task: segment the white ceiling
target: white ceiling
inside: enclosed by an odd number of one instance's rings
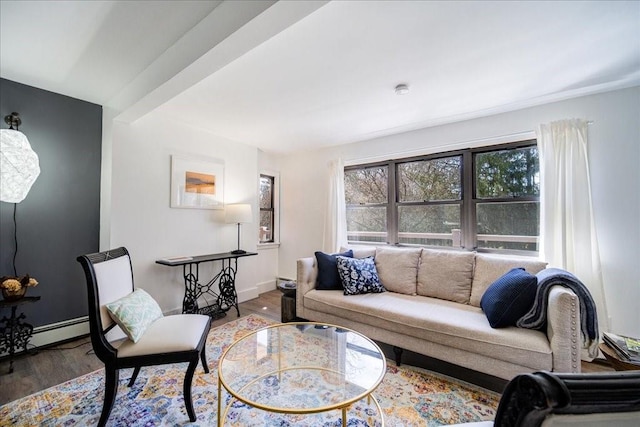
[[[33,2],[3,0],[0,4],[0,73],[1,77],[97,103],[121,113],[118,118],[131,123],[153,110],[228,139],[253,145],[270,152],[288,152],[351,142],[525,107],[546,102],[640,84],[640,1],[543,2],[489,1],[214,1],[68,1]],[[411,89],[408,95],[397,96],[393,89],[399,83],[407,83]]]

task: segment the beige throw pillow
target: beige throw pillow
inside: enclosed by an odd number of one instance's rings
[[[477,254],[476,257],[475,269],[472,286],[470,304],[480,308],[480,302],[483,295],[489,286],[510,270],[514,268],[523,268],[532,275],[535,275],[546,267],[547,263],[536,259],[521,257],[508,257],[496,255],[482,254]]]
[[[378,247],[376,250],[375,263],[380,281],[385,288],[389,291],[411,295],[416,295],[416,284],[419,260],[422,248],[390,248]]]
[[[417,294],[467,304],[470,298],[474,264],[475,253],[449,250],[437,250],[423,249],[418,275]]]

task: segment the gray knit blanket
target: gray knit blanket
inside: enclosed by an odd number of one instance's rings
[[[517,325],[519,327],[533,329],[541,329],[545,328],[547,320],[546,316],[547,310],[549,292],[553,286],[558,285],[566,287],[572,290],[578,297],[580,306],[581,330],[583,348],[587,351],[588,355],[593,358],[597,356],[598,352],[599,335],[597,315],[595,304],[589,291],[583,283],[574,275],[562,269],[554,268],[547,268],[539,272],[536,276],[538,280],[538,286],[535,301],[528,313],[518,320]]]

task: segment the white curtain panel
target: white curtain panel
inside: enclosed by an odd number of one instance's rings
[[[330,163],[330,173],[328,197],[327,209],[324,222],[323,250],[328,253],[338,252],[341,247],[347,247],[347,241],[346,209],[345,198],[344,173],[344,165],[342,159],[340,158]]]
[[[586,120],[570,119],[540,125],[537,134],[541,174],[541,256],[551,266],[565,269],[578,277],[589,290],[596,304],[600,331],[609,331],[608,318],[598,244],[593,215],[588,154],[588,124]],[[583,359],[588,359],[583,353]]]

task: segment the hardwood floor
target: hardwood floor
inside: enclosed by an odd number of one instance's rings
[[[89,337],[85,337],[47,348],[39,349],[37,353],[18,356],[14,362],[14,372],[8,375],[9,363],[6,358],[0,361],[0,405],[1,405],[99,369],[103,366],[93,353]],[[406,351],[402,358],[405,364],[432,369],[485,387],[500,392],[507,385],[505,381]],[[263,294],[258,298],[239,304],[242,316],[254,313],[280,322],[280,302],[281,294],[277,289]],[[614,370],[605,362],[582,363],[582,372],[601,372]],[[212,327],[216,327],[236,319],[236,315],[230,312],[227,316],[212,323]],[[393,361],[393,352],[390,347],[380,344],[386,355]]]
[[[103,364],[93,353],[89,336],[51,347],[39,349],[36,354],[27,354],[19,356],[13,361],[14,372],[9,375],[9,361],[5,358],[0,363],[0,405],[4,404],[39,391],[102,368]],[[263,294],[258,298],[240,304],[240,311],[242,316],[254,313],[280,322],[280,305],[281,291],[275,290]],[[211,323],[213,328],[237,319],[235,312],[231,311],[224,317]]]

